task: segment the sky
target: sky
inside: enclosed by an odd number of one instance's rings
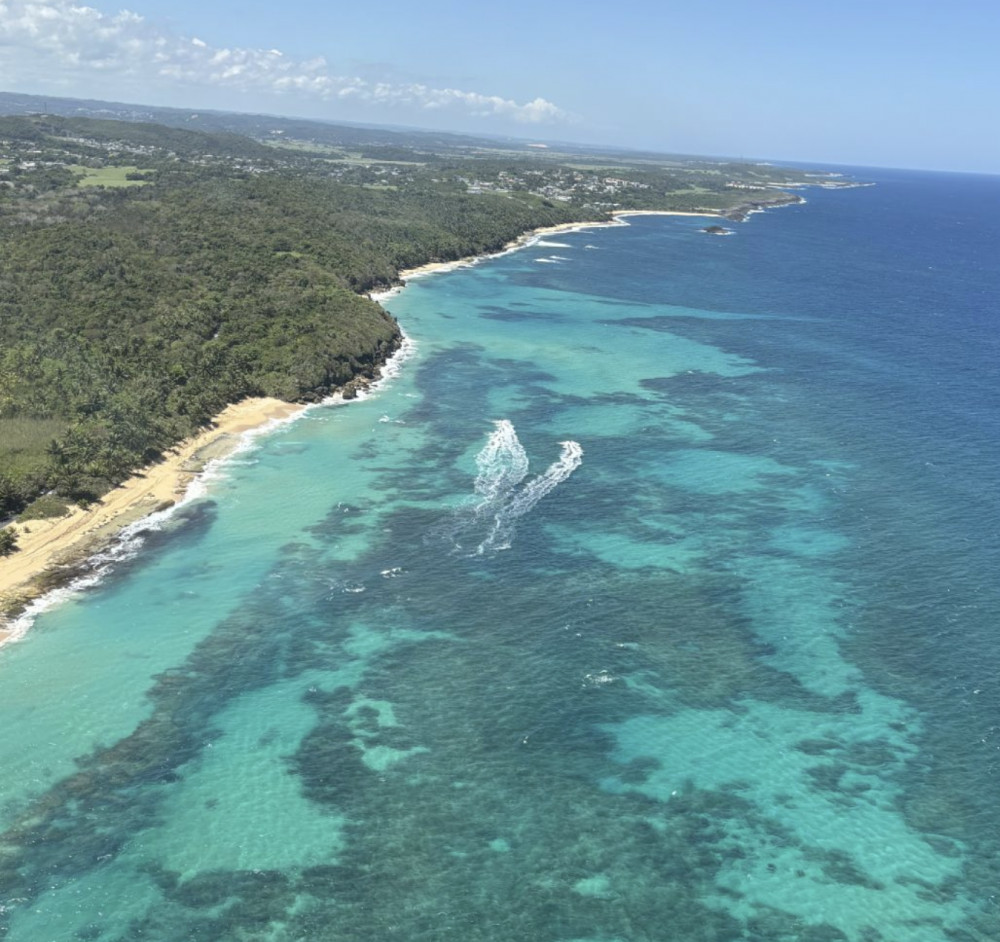
[[[540,141],[567,141],[679,153],[822,163],[1000,173],[1000,2],[996,0],[841,0],[835,4],[800,0],[516,0],[487,4],[451,0],[109,0],[0,0],[0,90],[203,109],[217,109],[513,136]]]

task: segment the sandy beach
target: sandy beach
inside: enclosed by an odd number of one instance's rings
[[[17,612],[29,602],[50,590],[61,581],[60,576],[109,543],[123,527],[176,502],[208,461],[225,456],[238,447],[242,434],[277,420],[289,418],[306,407],[272,398],[253,398],[230,406],[215,418],[211,427],[176,446],[159,462],[146,468],[104,496],[101,501],[86,510],[76,507],[64,517],[11,524],[18,534],[18,551],[0,561],[0,620],[6,614]],[[0,644],[11,638],[0,621]]]
[[[532,230],[509,242],[500,251],[474,256],[469,256],[455,260],[429,263],[399,272],[399,277],[402,281],[435,273],[444,272],[474,265],[485,259],[498,257],[526,246],[544,235],[560,232],[577,231],[590,228],[618,225],[616,221],[578,222],[564,223]],[[372,293],[371,297],[376,301],[389,296],[394,289],[389,288],[385,291]]]
[[[724,213],[705,210],[706,211],[679,211],[657,210],[623,210],[613,214],[616,219],[621,218],[635,216],[673,216],[696,217],[719,217]]]
[[[613,212],[610,220],[568,222],[535,229],[525,233],[508,243],[500,251],[477,256],[471,256],[451,261],[434,262],[398,272],[401,282],[431,274],[450,271],[460,268],[474,265],[485,259],[498,257],[531,244],[536,240],[545,236],[562,232],[573,232],[596,228],[627,225],[626,218],[633,216],[675,216],[722,217],[721,212],[697,212],[662,210],[622,210]],[[400,286],[382,291],[373,292],[370,296],[377,301],[390,297]]]

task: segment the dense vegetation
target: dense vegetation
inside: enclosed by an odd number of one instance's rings
[[[399,268],[494,249],[527,229],[571,218],[569,210],[546,206],[536,197],[472,196],[453,186],[424,181],[394,190],[346,185],[297,166],[232,166],[231,157],[257,157],[262,146],[248,140],[243,150],[224,135],[217,150],[211,138],[167,129],[157,148],[155,128],[134,124],[106,159],[136,161],[155,172],[121,174],[142,179],[144,186],[79,187],[80,176],[61,165],[86,166],[114,136],[108,122],[5,119],[0,127],[10,150],[21,122],[20,146],[30,146],[32,160],[10,159],[0,193],[0,515],[15,512],[49,489],[71,499],[92,499],[207,421],[227,404],[249,395],[269,395],[291,400],[313,400],[373,370],[399,340],[396,323],[361,292],[396,281]],[[205,160],[177,160],[177,151],[209,153]]]

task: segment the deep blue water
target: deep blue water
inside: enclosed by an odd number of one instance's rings
[[[806,191],[808,203],[754,216],[727,239],[704,235],[695,217],[633,217],[630,225],[553,234],[516,253],[416,281],[386,303],[416,345],[396,377],[363,403],[321,409],[257,441],[99,584],[39,617],[24,640],[0,651],[0,827],[0,927],[7,940],[393,940],[956,942],[1000,939],[998,781],[1000,761],[999,500],[1000,178],[877,170],[852,172],[876,187]]]

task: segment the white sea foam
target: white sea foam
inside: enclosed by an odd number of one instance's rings
[[[562,454],[544,473],[525,482],[530,462],[510,420],[499,420],[476,460],[478,471],[474,487],[478,499],[472,507],[458,511],[452,526],[448,528],[448,536],[459,545],[458,539],[463,532],[482,533],[482,525],[487,520],[487,534],[477,545],[475,553],[479,555],[510,548],[517,521],[535,507],[537,503],[581,465],[583,451],[579,444],[572,441],[562,442]]]
[[[397,350],[382,367],[379,379],[368,387],[370,391],[376,391],[387,385],[401,374],[403,365],[416,354],[418,347],[417,342],[403,332],[400,333],[402,338],[400,346]]]
[[[298,414],[304,414],[309,411],[326,406],[348,404],[352,402],[365,400],[385,387],[399,376],[405,363],[417,352],[418,343],[403,332],[400,346],[390,359],[382,366],[379,378],[374,382],[358,390],[356,395],[352,400],[345,399],[341,393],[337,392],[318,403],[307,406]]]
[[[92,573],[78,579],[69,585],[51,591],[29,603],[22,613],[8,623],[5,627],[8,634],[3,644],[13,643],[22,639],[27,633],[36,618],[43,613],[76,596],[82,590],[100,581],[101,575],[97,573]]]
[[[450,263],[435,265],[424,270],[415,271],[405,276],[406,281],[474,266],[486,261],[499,258],[535,246],[572,247],[567,244],[550,242],[544,238],[544,233],[539,233],[534,235],[520,238],[510,245],[499,251],[463,259]],[[623,221],[616,219],[611,221],[583,222],[560,230],[567,234],[581,232],[589,229],[623,225],[628,225]],[[402,288],[398,286],[383,292],[374,293],[370,296],[375,300],[393,297]]]
[[[370,292],[368,297],[372,300],[381,303],[394,297],[401,293],[405,285],[396,285],[382,290]]]
[[[137,555],[145,541],[145,534],[161,529],[165,521],[183,504],[194,498],[191,494],[195,481],[182,498],[170,508],[152,513],[122,528],[108,547],[90,557],[84,564],[85,570],[68,584],[48,592],[28,604],[23,612],[11,621],[5,628],[9,633],[4,643],[10,643],[23,638],[39,615],[77,596],[83,591],[100,583],[113,566]]]
[[[507,498],[513,490],[527,475],[529,463],[527,455],[516,434],[513,424],[508,420],[498,420],[487,443],[477,456],[476,461],[478,472],[475,483],[475,492],[483,499],[478,506],[484,508]]]
[[[523,249],[537,246],[546,247],[571,248],[570,244],[545,239],[545,231],[528,236],[523,236],[499,251],[461,259],[448,263],[434,264],[403,274],[403,280],[407,283],[413,280],[475,266],[484,261],[500,258]],[[627,221],[619,217],[606,221],[582,221],[578,224],[559,228],[560,233],[571,234],[586,231],[592,229],[630,225]],[[379,303],[392,299],[405,288],[404,284],[369,293],[369,297]],[[588,244],[587,248],[597,248]]]
[[[531,480],[514,496],[508,508],[508,515],[513,518],[522,516],[534,507],[538,501],[570,476],[582,463],[583,450],[576,441],[565,441],[560,443],[562,450],[560,458],[551,465],[544,474]]]
[[[549,467],[544,474],[532,479],[503,506],[498,509],[490,532],[477,548],[477,553],[482,554],[490,550],[509,549],[513,538],[516,521],[535,507],[540,500],[571,475],[582,463],[583,450],[579,444],[573,441],[561,442],[562,450],[560,458]]]

